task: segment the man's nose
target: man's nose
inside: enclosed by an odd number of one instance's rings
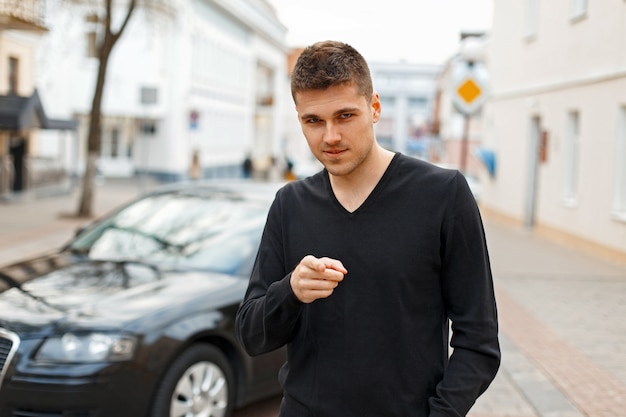
[[[333,123],[327,123],[324,135],[324,141],[331,144],[339,142],[341,140],[341,136],[337,125]]]

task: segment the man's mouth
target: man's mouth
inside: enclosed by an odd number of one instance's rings
[[[328,150],[324,150],[324,153],[330,156],[336,156],[341,154],[346,151],[344,150],[346,149],[326,149]]]

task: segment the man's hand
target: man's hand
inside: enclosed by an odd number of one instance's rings
[[[318,299],[329,297],[337,286],[343,279],[347,271],[340,261],[328,257],[317,258],[309,254],[301,260],[292,273],[290,280],[291,287],[294,293],[299,300],[304,303],[310,303]]]

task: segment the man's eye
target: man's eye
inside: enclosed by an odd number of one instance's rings
[[[354,115],[350,113],[343,113],[345,114],[341,114],[340,117],[342,119],[348,119],[352,117]]]
[[[311,118],[306,120],[306,122],[309,124],[314,124],[319,122],[319,119],[317,118]]]

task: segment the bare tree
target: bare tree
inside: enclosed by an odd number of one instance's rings
[[[105,0],[105,12],[103,26],[104,33],[97,52],[99,61],[98,71],[91,109],[87,145],[87,154],[86,167],[82,187],[82,191],[77,216],[82,217],[91,217],[93,213],[94,189],[94,182],[96,171],[96,164],[99,154],[101,138],[100,134],[102,101],[108,64],[111,53],[115,45],[122,35],[136,7],[137,0],[129,0],[126,6],[127,7],[125,17],[119,28],[115,32],[112,26],[113,10],[113,4],[115,0]]]

